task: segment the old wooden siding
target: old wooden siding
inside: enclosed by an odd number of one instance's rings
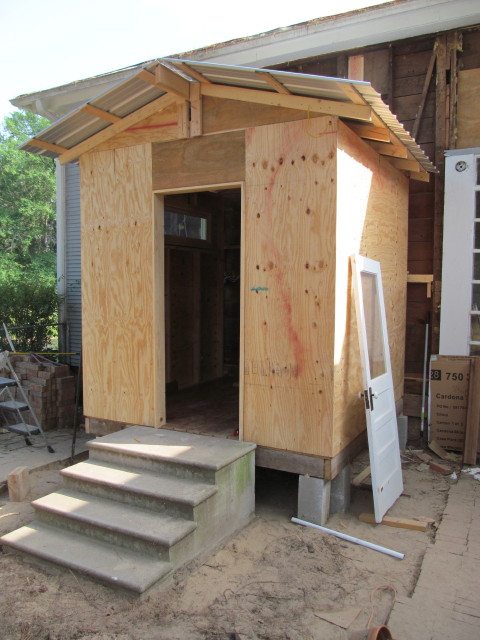
[[[332,456],[333,346],[334,342],[336,119],[325,117],[310,120],[255,128],[246,130],[246,196],[243,246],[245,259],[243,284],[245,348],[244,353],[243,438],[274,448],[325,456]]]
[[[479,107],[480,89],[480,68],[466,70],[460,71],[458,82],[458,103],[457,126],[457,136],[456,147],[460,148],[480,147],[480,111]]]
[[[154,256],[154,222],[151,179],[152,169],[150,144],[86,154],[81,158],[83,325],[84,414],[93,418],[153,426],[162,422],[165,414],[156,394],[155,381],[161,386],[154,354],[162,347],[157,344],[154,313],[154,264],[161,262],[161,256]]]
[[[335,313],[334,406],[333,455],[337,455],[365,429],[365,415],[363,401],[357,395],[363,389],[354,299],[351,284],[350,254],[359,253],[381,263],[391,360],[396,400],[400,400],[403,394],[407,257],[408,193],[408,180],[385,159],[380,157],[340,121],[338,131],[337,184],[336,272]]]

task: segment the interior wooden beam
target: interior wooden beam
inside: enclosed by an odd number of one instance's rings
[[[390,157],[389,160],[397,169],[405,171],[418,172],[423,171],[422,167],[416,160]]]
[[[191,67],[187,64],[182,62],[170,61],[174,66],[188,75],[199,82],[207,84],[211,84],[210,80],[209,80],[203,75]]]
[[[184,100],[177,103],[177,118],[178,122],[177,131],[177,138],[186,138],[190,137],[190,130],[189,107],[189,103]]]
[[[111,125],[72,148],[61,153],[59,160],[60,164],[64,164],[77,158],[84,153],[93,149],[100,144],[106,141],[146,118],[176,102],[175,96],[167,94],[149,103],[143,107],[123,118],[121,121]]]
[[[59,145],[34,138],[28,141],[28,144],[35,147],[46,150],[61,154],[69,150],[68,149]]]
[[[405,160],[408,156],[408,152],[406,148],[402,145],[390,143],[381,142],[373,141],[369,141],[369,145],[376,151],[381,155],[390,156],[388,157],[405,158]]]
[[[186,100],[190,100],[190,82],[174,72],[164,65],[160,64],[155,70],[156,85],[168,92]]]
[[[257,71],[256,74],[260,77],[273,88],[279,93],[287,95],[291,95],[291,92],[280,82],[274,77],[270,73],[261,71]]]
[[[201,92],[199,83],[192,83],[191,90],[190,115],[190,136],[194,137],[202,135],[203,131],[203,108]]]
[[[88,114],[111,123],[115,123],[120,121],[121,117],[117,116],[97,107],[90,104],[86,104],[80,109]]]
[[[411,179],[423,182],[429,182],[430,180],[430,173],[427,172],[422,170],[421,172],[417,172],[411,171],[407,172],[410,179]]]
[[[343,83],[338,82],[337,87],[342,90],[343,93],[355,104],[365,104],[365,101],[358,91],[355,88],[355,87],[348,83]]]
[[[215,84],[202,85],[201,90],[202,95],[220,98],[236,100],[253,103],[301,110],[354,119],[369,122],[372,118],[372,108],[367,105],[357,105],[329,100],[306,97],[295,95],[287,95],[265,91],[233,87]]]
[[[362,124],[350,122],[346,125],[360,137],[364,139],[387,143],[391,142],[390,141],[390,131],[385,126],[379,127],[369,124]]]

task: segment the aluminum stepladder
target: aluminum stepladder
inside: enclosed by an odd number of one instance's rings
[[[41,434],[46,447],[50,453],[54,453],[54,450],[50,444],[32,407],[17,375],[9,359],[9,351],[0,352],[0,369],[8,368],[11,377],[5,378],[0,376],[0,410],[4,415],[6,422],[3,426],[4,429],[17,434],[23,436],[27,445],[31,446],[32,444],[30,437]],[[28,410],[34,420],[35,426],[27,424],[24,420],[22,413]],[[12,393],[13,388],[18,388],[24,402],[16,400]],[[6,326],[4,325],[5,332],[10,346],[14,351]],[[12,414],[16,418],[16,422],[11,425],[11,418]]]

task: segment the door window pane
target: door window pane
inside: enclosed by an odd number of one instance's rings
[[[480,356],[480,344],[476,345],[472,345],[474,344],[470,345],[470,355],[473,356]]]
[[[380,304],[377,286],[377,277],[373,274],[361,271],[361,277],[364,309],[370,374],[371,378],[373,379],[386,373],[386,369],[383,338],[383,331],[380,310]]]
[[[472,314],[471,317],[471,335],[470,337],[471,341],[476,341],[480,342],[480,316],[477,314]]]
[[[473,260],[474,265],[473,266],[473,280],[480,280],[480,253],[474,253]]]
[[[470,310],[476,311],[480,311],[480,284],[473,284],[472,287],[472,309]]]
[[[206,241],[207,239],[207,219],[202,217],[173,212],[171,211],[165,210],[164,220],[165,230],[165,235],[168,235]]]

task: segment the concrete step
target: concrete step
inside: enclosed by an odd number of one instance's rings
[[[193,511],[195,507],[212,496],[217,492],[217,486],[168,475],[153,474],[140,469],[114,466],[101,461],[89,460],[60,471],[67,486],[86,493],[133,504],[137,506],[162,512],[170,513],[171,515],[193,519]]]
[[[133,427],[97,440],[91,450],[92,459],[63,470],[64,489],[33,502],[37,519],[33,524],[6,535],[0,541],[7,546],[41,560],[70,568],[113,586],[120,586],[139,594],[176,569],[217,544],[250,521],[254,508],[254,444],[245,443],[141,427]]]
[[[196,529],[196,522],[142,509],[131,505],[117,502],[82,493],[63,489],[34,501],[32,505],[40,522],[85,534],[97,539],[168,560],[169,550]]]
[[[121,466],[126,465],[207,482],[214,482],[216,472],[231,464],[255,448],[253,444],[225,439],[186,433],[165,429],[154,429],[149,427],[135,426],[88,442],[91,460],[100,460]]]
[[[26,553],[41,561],[57,564],[91,577],[102,582],[124,588],[137,593],[141,593],[166,576],[172,569],[170,563],[154,559],[150,556],[138,553],[97,541],[85,536],[51,527],[42,523],[33,523],[3,536],[2,541],[17,551]]]

